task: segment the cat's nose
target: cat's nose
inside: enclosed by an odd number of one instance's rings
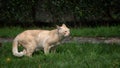
[[[70,32],[69,34],[68,32],[66,36],[70,36]]]

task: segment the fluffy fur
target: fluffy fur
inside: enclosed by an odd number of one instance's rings
[[[13,41],[13,46],[12,51],[14,56],[21,57],[24,55],[28,56],[32,56],[32,55],[34,51],[39,49],[41,48],[43,49],[45,54],[48,54],[50,50],[55,51],[56,47],[60,42],[62,39],[68,36],[69,36],[70,32],[70,29],[64,24],[61,26],[57,26],[57,28],[53,30],[27,30],[17,35],[15,39]],[[18,52],[18,46],[20,46],[20,45],[24,47],[23,51]]]

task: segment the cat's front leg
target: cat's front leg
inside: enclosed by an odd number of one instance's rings
[[[44,51],[45,55],[49,54],[50,48],[49,44],[45,44],[44,47]]]
[[[61,43],[59,42],[57,42],[57,43],[51,46],[51,52],[53,53],[57,52],[56,51],[57,46]]]
[[[56,45],[52,45],[50,50],[51,50],[52,53],[55,53],[56,51],[57,46]]]

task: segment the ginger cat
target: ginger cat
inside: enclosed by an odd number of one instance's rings
[[[50,50],[51,50],[55,51],[56,47],[60,42],[61,40],[70,35],[70,29],[64,24],[61,25],[63,26],[57,26],[57,28],[53,30],[27,30],[17,35],[15,39],[13,41],[13,46],[12,51],[14,56],[21,57],[24,55],[27,56],[32,56],[33,52],[38,49],[41,48],[43,49],[45,54],[48,54]],[[18,52],[18,46],[20,46],[21,45],[25,48],[22,50],[24,51]]]

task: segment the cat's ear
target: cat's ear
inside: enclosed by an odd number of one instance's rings
[[[66,27],[66,25],[64,24],[61,25],[64,27]]]
[[[61,27],[57,25],[56,26],[58,30],[62,28]]]

